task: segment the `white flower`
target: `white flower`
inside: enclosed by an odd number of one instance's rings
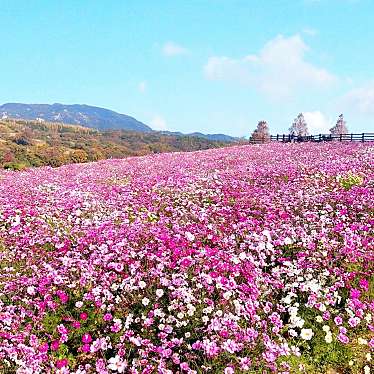
[[[366,356],[366,360],[370,362],[371,360],[371,353],[367,353]]]
[[[27,287],[27,293],[30,295],[35,295],[36,293],[35,287],[34,286],[31,286]]]
[[[295,326],[301,328],[304,326],[305,320],[301,318],[297,317],[296,319],[295,317]]]
[[[145,306],[147,306],[150,302],[150,300],[146,297],[145,296],[142,300],[142,304]]]
[[[231,291],[227,291],[223,294],[223,298],[226,300],[229,300],[232,294],[232,293]]]
[[[288,237],[287,236],[284,240],[284,244],[287,245],[293,244],[292,243],[292,239]]]
[[[109,369],[114,370],[112,371],[117,371],[120,373],[124,373],[127,366],[127,364],[126,360],[124,361],[121,360],[120,356],[116,355],[116,356],[109,359],[109,366],[108,364]]]
[[[369,366],[366,365],[364,368],[364,374],[370,374],[371,371]]]
[[[294,337],[298,336],[298,333],[293,329],[291,329],[287,332],[289,332],[290,336]]]
[[[322,323],[323,322],[323,318],[322,317],[318,315],[316,318],[316,320],[318,323]]]
[[[161,289],[157,289],[156,292],[156,296],[158,297],[162,297],[164,295],[164,291]]]
[[[312,338],[314,334],[312,330],[313,329],[302,329],[300,335],[302,339],[307,340],[311,340],[311,338]]]
[[[185,235],[185,236],[187,239],[187,240],[191,241],[191,242],[195,240],[195,236],[191,233],[190,232],[186,232]]]
[[[368,344],[367,340],[359,337],[358,340],[358,344],[363,345],[367,345]]]
[[[177,315],[177,316],[179,319],[183,319],[184,317],[184,313],[183,312],[179,312]]]
[[[322,328],[323,331],[327,333],[328,332],[330,331],[330,327],[328,325],[324,325]]]
[[[325,339],[326,343],[331,343],[332,341],[332,336],[331,332],[330,332],[326,334]]]
[[[146,287],[146,283],[144,281],[140,281],[138,285],[139,285],[139,288],[144,289]]]
[[[325,304],[321,304],[319,307],[319,310],[322,312],[326,311],[326,307]]]

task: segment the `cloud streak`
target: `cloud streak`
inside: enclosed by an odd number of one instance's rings
[[[163,54],[168,57],[172,57],[182,55],[187,55],[191,52],[188,49],[174,42],[170,41],[168,42],[167,42],[163,45],[162,50]]]

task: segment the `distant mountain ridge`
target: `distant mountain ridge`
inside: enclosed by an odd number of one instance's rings
[[[93,106],[76,104],[70,105],[66,105],[57,103],[53,104],[34,104],[12,103],[7,103],[0,106],[0,117],[20,118],[30,120],[42,120],[50,122],[58,122],[70,124],[76,124],[101,130],[116,129],[128,130],[142,132],[149,132],[153,131],[150,127],[130,116],[122,114],[103,108]]]
[[[13,103],[7,103],[0,106],[0,118],[10,118],[51,122],[56,122],[79,125],[104,131],[107,130],[123,130],[141,132],[154,132],[152,128],[130,116],[99,107],[91,106],[83,104],[77,104],[67,105],[58,103],[52,104],[35,104]],[[205,134],[198,132],[184,134],[180,132],[164,131],[160,131],[160,134],[176,136],[191,136],[201,138],[212,141],[229,142],[233,142],[238,140],[238,138],[223,134]]]

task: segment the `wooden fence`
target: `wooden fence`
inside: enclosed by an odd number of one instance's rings
[[[353,134],[340,134],[336,135],[332,134],[323,134],[303,136],[298,136],[289,134],[273,135],[270,136],[270,139],[266,139],[250,140],[251,143],[263,143],[268,141],[285,142],[283,143],[294,142],[318,142],[335,141],[368,142],[374,142],[374,133],[361,133],[357,134],[351,133]]]

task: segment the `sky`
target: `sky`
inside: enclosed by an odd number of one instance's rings
[[[268,121],[272,134],[286,133],[293,120],[300,112],[304,113],[311,134],[326,133],[336,121],[339,114],[343,112],[350,132],[374,132],[374,1],[368,0],[143,0],[0,0],[0,102],[86,104],[108,108],[132,116],[156,129],[187,132],[222,133],[237,136],[248,136],[260,120]]]

